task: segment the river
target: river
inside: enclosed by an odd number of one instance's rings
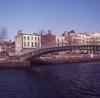
[[[80,63],[76,64],[67,64],[53,65],[49,65],[34,67],[28,69],[16,68],[1,68],[0,71],[0,98],[100,98],[100,63]]]

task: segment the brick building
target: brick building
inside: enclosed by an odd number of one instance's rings
[[[41,43],[42,47],[48,46],[46,47],[50,46],[54,46],[55,44],[56,36],[52,34],[51,30],[48,30],[48,33],[42,36],[41,39]]]

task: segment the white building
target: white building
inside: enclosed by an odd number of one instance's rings
[[[56,36],[56,46],[64,46],[68,45],[68,41],[66,41],[65,36]]]
[[[91,40],[92,40],[91,44],[98,45],[100,45],[100,32],[95,32],[91,34]]]
[[[90,35],[89,34],[79,33],[79,42],[78,40],[79,43],[77,44],[82,45],[90,45]]]
[[[68,40],[69,45],[100,45],[100,32],[89,32],[83,33],[71,32],[67,32],[65,31],[63,35],[63,37],[64,35],[67,42]]]
[[[93,32],[89,33],[84,33],[79,36],[81,36],[80,39],[80,45],[100,45],[100,33],[96,32],[91,33]]]
[[[28,34],[18,33],[16,37],[15,44],[15,48],[16,52],[21,52],[19,51],[30,49],[37,48],[41,47],[41,36],[35,33],[33,34]]]
[[[79,45],[80,39],[80,34],[78,33],[73,32],[69,32],[65,31],[62,35],[66,38],[65,39],[68,43],[68,45]]]

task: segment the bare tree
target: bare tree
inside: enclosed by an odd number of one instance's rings
[[[0,41],[5,41],[3,40],[7,39],[7,28],[4,26],[3,26],[0,31]]]

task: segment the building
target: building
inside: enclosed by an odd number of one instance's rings
[[[7,47],[7,51],[10,53],[14,53],[15,51],[15,42],[13,41],[14,42],[9,41]]]
[[[67,41],[65,36],[56,36],[56,46],[67,46],[68,45],[68,41]]]
[[[71,45],[100,45],[100,33],[95,32],[93,33],[81,33],[69,32],[65,32],[61,35],[65,36],[66,41],[68,41],[68,44]]]
[[[94,45],[92,44],[96,45],[100,45],[100,32],[94,32],[90,34],[91,38],[91,44]]]
[[[56,36],[52,34],[51,30],[48,30],[48,33],[42,36],[41,39],[41,43],[42,47],[54,46],[55,44],[55,42]]]
[[[22,52],[20,51],[30,49],[37,48],[41,47],[41,36],[35,33],[31,34],[24,34],[20,32],[18,32],[18,33],[15,40],[15,48],[16,52]]]
[[[80,41],[79,45],[100,45],[100,33],[96,32],[91,33],[93,32],[89,33],[80,33],[80,38],[79,38],[80,40],[79,43]]]
[[[79,44],[79,40],[80,38],[79,34],[74,32],[75,31],[66,32],[66,31],[61,35],[65,37],[66,42],[68,42],[68,45],[78,45]]]
[[[87,34],[81,33],[79,33],[80,36],[79,41],[80,39],[79,44],[80,45],[90,45],[90,35],[86,33]]]
[[[10,42],[12,41],[6,42],[7,41],[3,41],[1,42],[0,43],[0,52],[5,52],[3,51],[8,52],[12,52],[13,51],[14,53],[15,49],[15,42]]]
[[[3,41],[4,42],[0,42],[0,52],[7,51],[7,43]]]

